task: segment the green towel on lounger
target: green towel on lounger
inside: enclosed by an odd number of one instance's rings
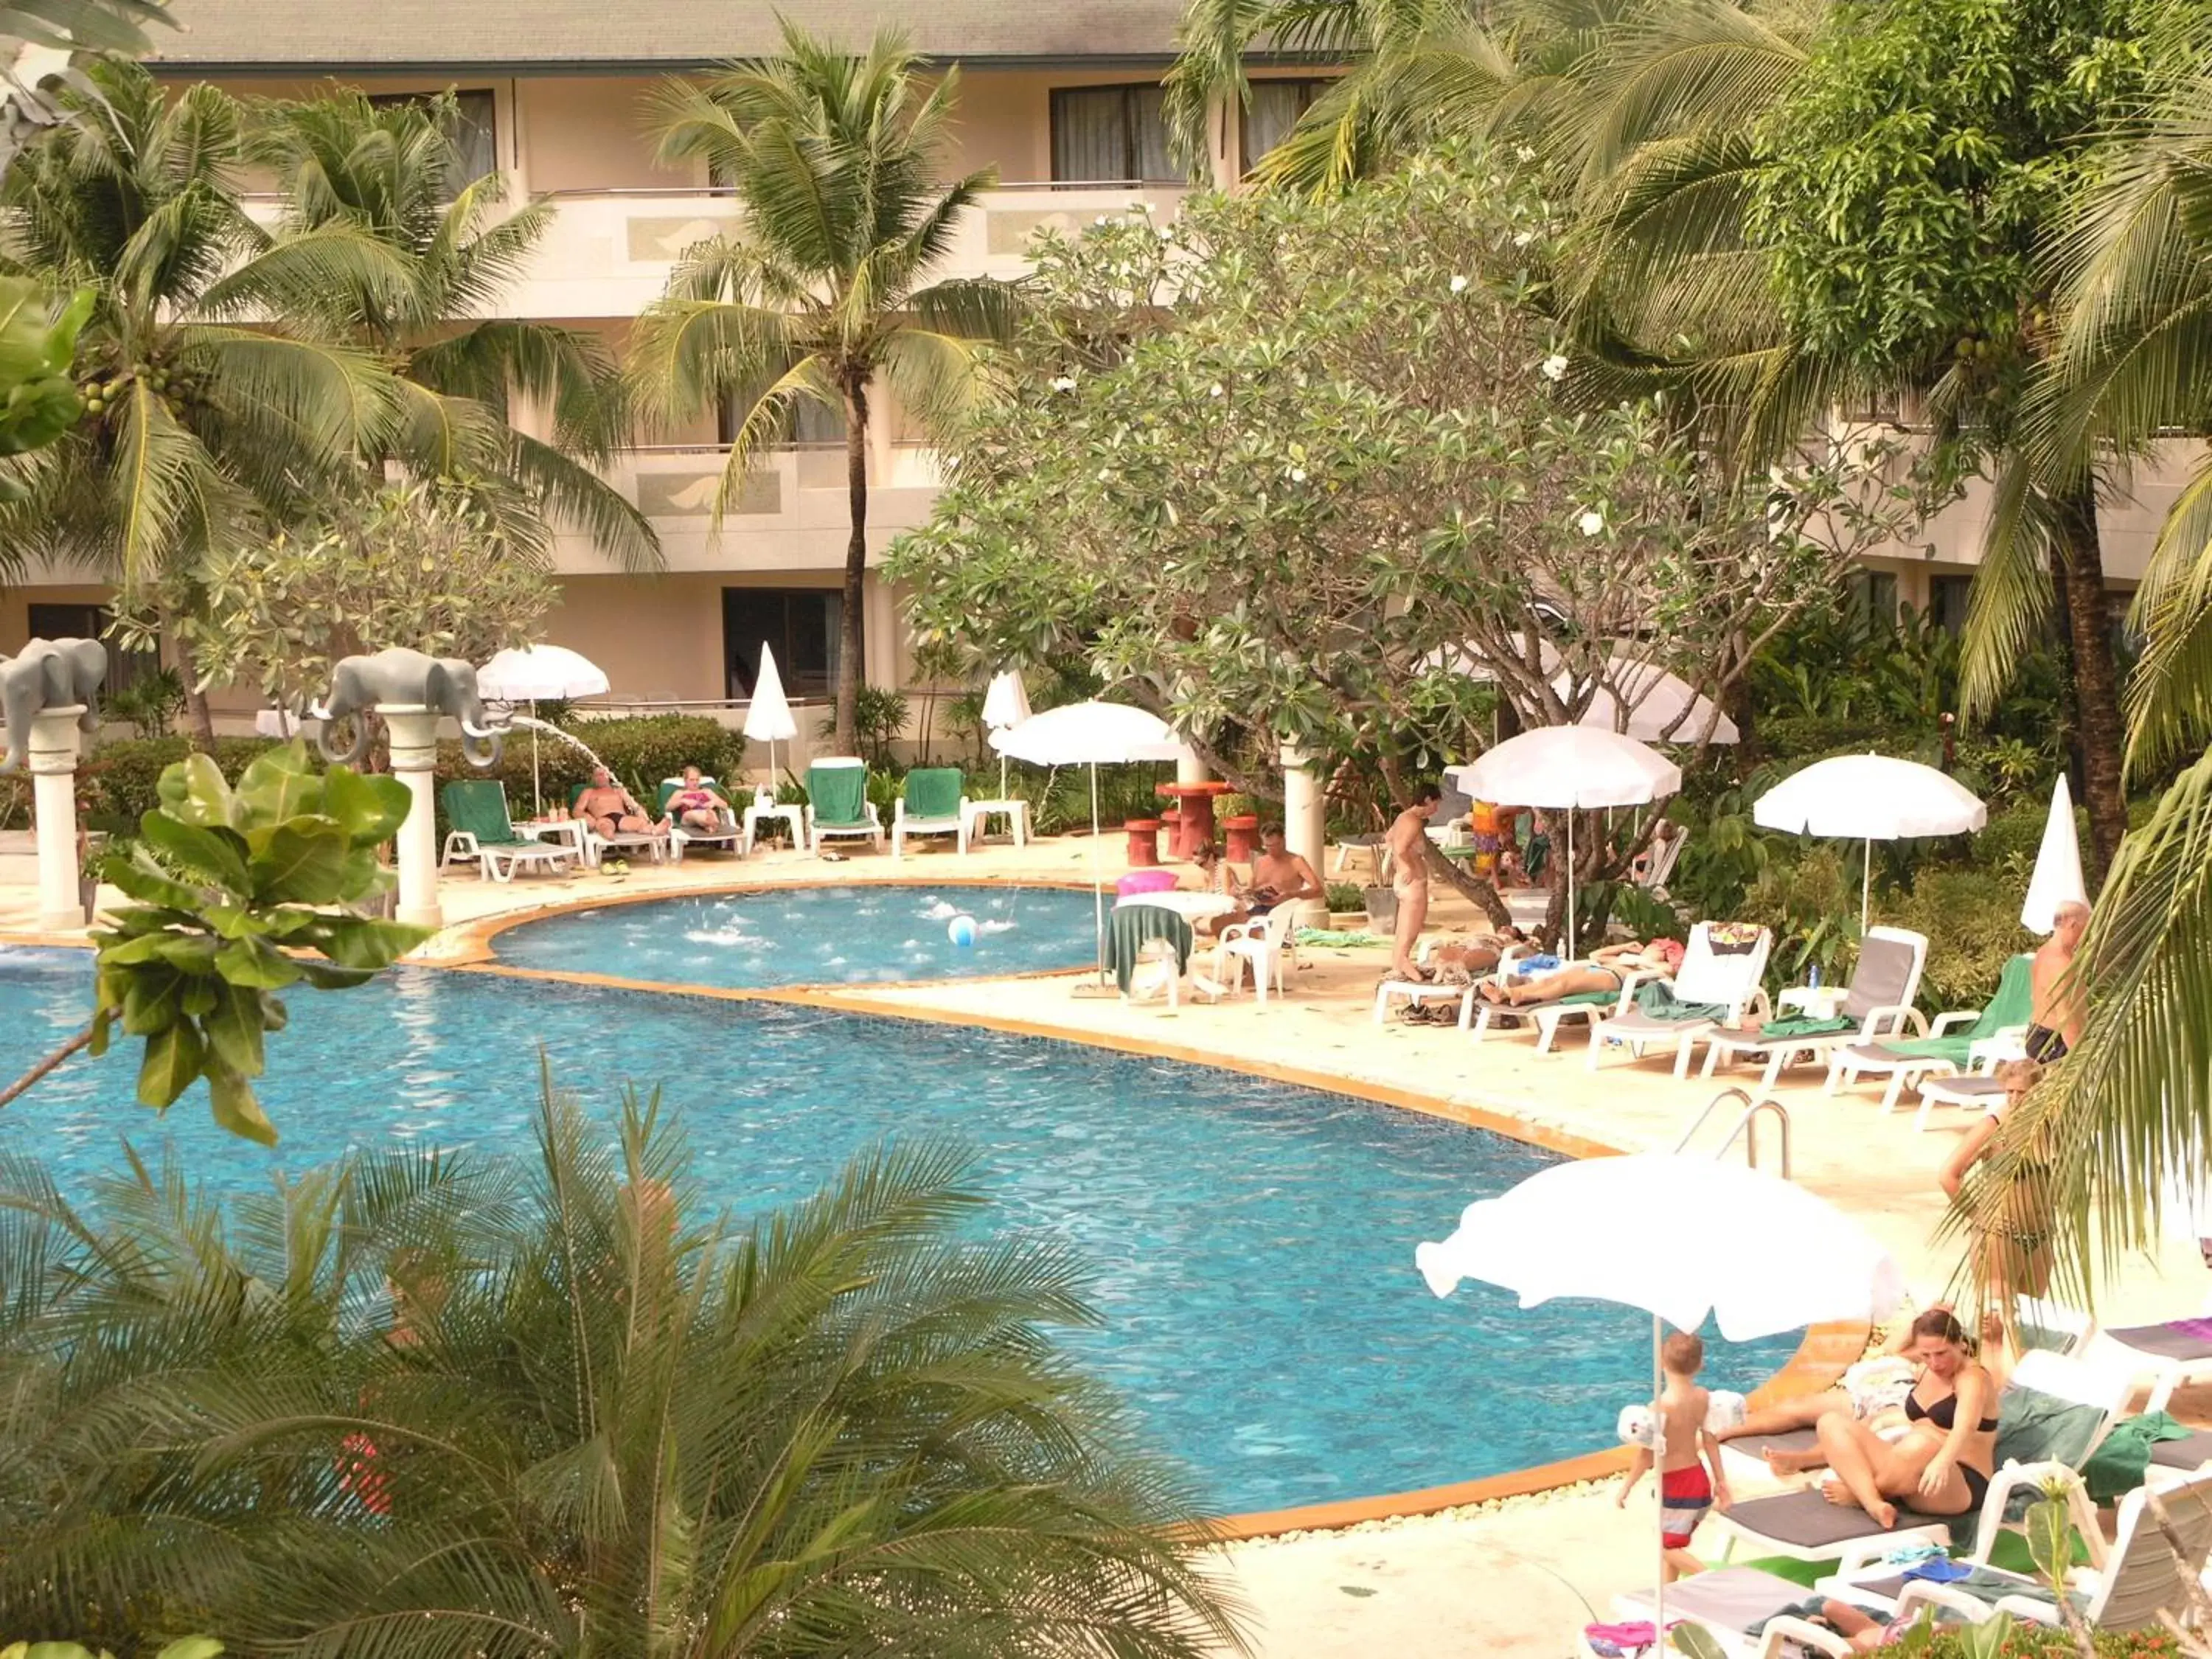
[[[1759,1034],[1763,1040],[1816,1036],[1848,1032],[1857,1029],[1859,1022],[1843,1018],[1820,1018],[1807,1016],[1794,1016],[1767,1021],[1761,1025]]]
[[[2003,970],[1995,995],[1972,1026],[1939,1037],[1886,1041],[1879,1046],[1885,1052],[1901,1058],[1944,1060],[1962,1068],[1970,1063],[1970,1049],[1973,1043],[1993,1036],[2001,1030],[2028,1024],[2032,1012],[2032,957],[2024,954],[2009,958]]]
[[[1670,984],[1652,980],[1639,985],[1632,994],[1638,1010],[1653,1020],[1673,1023],[1721,1020],[1729,1012],[1724,1005],[1683,1002],[1677,999]]]
[[[2125,1419],[2114,1425],[2083,1466],[2082,1475],[2091,1498],[2100,1505],[2108,1504],[2142,1484],[2154,1443],[2188,1437],[2190,1431],[2165,1412],[2155,1412]]]
[[[963,772],[954,768],[915,768],[907,774],[903,786],[903,798],[908,819],[952,820],[958,818],[964,781]]]
[[[1176,911],[1158,904],[1123,903],[1108,913],[1104,945],[1105,965],[1124,995],[1129,994],[1143,945],[1152,940],[1165,940],[1173,949],[1177,975],[1187,970],[1195,942],[1190,923]]]
[[[866,768],[860,766],[833,767],[817,764],[810,768],[806,786],[816,826],[836,829],[865,826],[867,783]]]

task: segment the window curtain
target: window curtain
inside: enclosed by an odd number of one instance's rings
[[[1055,181],[1110,180],[1126,178],[1129,136],[1123,88],[1059,89],[1053,94],[1053,175]]]
[[[1247,171],[1284,141],[1316,95],[1316,84],[1310,81],[1261,80],[1249,82],[1251,101],[1244,113],[1241,136],[1241,164]]]

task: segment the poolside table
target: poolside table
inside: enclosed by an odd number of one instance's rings
[[[759,827],[763,821],[772,825],[781,820],[787,827],[793,848],[803,849],[806,846],[805,808],[799,805],[756,799],[745,806],[742,817],[742,854],[749,858],[761,833]]]
[[[963,809],[963,829],[970,843],[981,838],[989,820],[997,817],[1006,818],[1017,849],[1026,846],[1029,826],[1029,803],[1016,798],[967,801]]]
[[[1179,809],[1172,845],[1174,855],[1187,860],[1192,857],[1198,847],[1212,842],[1215,837],[1215,799],[1231,791],[1231,785],[1218,781],[1192,783],[1175,782],[1156,785],[1156,794],[1176,800]]]

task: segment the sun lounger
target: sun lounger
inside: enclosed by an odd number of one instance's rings
[[[720,846],[744,857],[747,849],[742,827],[731,814],[720,814],[716,827],[711,830],[674,823],[670,833],[672,861],[680,862],[687,848],[693,847]],[[656,806],[657,815],[664,820],[671,817],[669,801],[684,785],[681,778],[664,779],[659,786]],[[720,787],[714,779],[702,777],[702,784],[720,793]]]
[[[1800,1016],[1770,1020],[1758,1029],[1738,1031],[1716,1028],[1705,1032],[1705,1075],[1712,1076],[1718,1066],[1745,1058],[1765,1060],[1762,1086],[1771,1091],[1784,1068],[1799,1058],[1818,1058],[1843,1042],[1869,1042],[1901,1032],[1918,1017],[1913,1007],[1929,948],[1924,934],[1880,926],[1869,930],[1863,941],[1846,995],[1833,1022]],[[1790,994],[1784,992],[1781,1006],[1788,1006]]]
[[[1680,1621],[1695,1625],[1711,1635],[1728,1659],[1784,1659],[1802,1650],[1845,1659],[1854,1652],[1848,1640],[1791,1611],[1823,1598],[1802,1584],[1753,1566],[1727,1566],[1701,1573],[1667,1588],[1664,1609],[1670,1626]],[[1650,1590],[1620,1595],[1613,1603],[1615,1617],[1624,1622],[1651,1622],[1657,1609]],[[1910,1600],[1899,1607],[1900,1615],[1923,1604],[1942,1605],[1931,1587],[1907,1591]]]
[[[1538,1033],[1537,1054],[1553,1052],[1560,1024],[1570,1019],[1595,1019],[1633,1010],[1636,988],[1659,975],[1644,969],[1623,972],[1618,993],[1579,993],[1547,1001],[1504,1005],[1477,996],[1473,1006],[1472,1040],[1479,1042],[1492,1030],[1508,1020],[1523,1022]]]
[[[2120,1500],[2113,1542],[2107,1547],[2095,1525],[2081,1530],[2091,1553],[2090,1571],[2074,1578],[2074,1610],[2095,1632],[2116,1633],[2152,1628],[2190,1608],[2193,1584],[2212,1553],[2212,1477],[2154,1490],[2140,1487]],[[1956,1609],[1974,1623],[2002,1613],[2045,1626],[2063,1622],[2057,1603],[2043,1579],[1987,1565],[1977,1564],[1971,1577],[1931,1596],[1915,1581],[1875,1568],[1822,1580],[1819,1589],[1843,1599],[1905,1613],[1915,1602],[1933,1602]],[[2163,1522],[2151,1510],[2154,1495],[2165,1512]]]
[[[2000,1400],[1995,1474],[1980,1510],[1957,1516],[1933,1516],[1898,1504],[1898,1525],[1885,1530],[1858,1507],[1831,1503],[1816,1486],[1739,1503],[1713,1521],[1758,1553],[1812,1561],[1838,1559],[1846,1573],[1879,1559],[1902,1543],[1922,1541],[1948,1547],[1962,1528],[1973,1528],[1971,1560],[1984,1563],[2008,1520],[2007,1509],[2015,1494],[2033,1494],[2053,1481],[2064,1483],[2079,1525],[2095,1530],[2095,1515],[2077,1473],[2129,1399],[2132,1385],[2124,1366],[2036,1351],[2022,1356]]]
[[[1916,1131],[1924,1132],[1933,1109],[1939,1105],[1960,1108],[1978,1113],[1985,1111],[2002,1103],[2008,1092],[2007,1085],[1990,1074],[1937,1075],[1923,1079],[1917,1091],[1922,1104],[1916,1116]]]
[[[1766,928],[1752,925],[1700,922],[1692,930],[1680,968],[1672,978],[1650,981],[1637,988],[1632,1003],[1591,1021],[1588,1066],[1596,1071],[1607,1046],[1624,1046],[1639,1059],[1651,1047],[1672,1048],[1676,1077],[1686,1077],[1696,1042],[1721,1026],[1739,1026],[1753,1010],[1764,1016],[1769,1009],[1761,981],[1773,939]]]
[[[855,757],[831,757],[813,762],[807,774],[809,842],[817,858],[830,838],[866,838],[880,852],[884,834],[877,808],[867,798],[868,771],[864,762]]]
[[[1511,963],[1528,953],[1528,946],[1511,943],[1502,948],[1498,966],[1492,974],[1475,975],[1459,984],[1437,981],[1386,979],[1378,985],[1373,1007],[1373,1024],[1385,1024],[1392,1001],[1401,1000],[1418,1006],[1428,1002],[1457,1002],[1459,1030],[1469,1030],[1480,997],[1477,987],[1486,979],[1494,979],[1507,971]],[[1431,955],[1431,941],[1424,939],[1416,954],[1417,964],[1426,965]]]
[[[653,862],[662,862],[671,852],[671,836],[667,831],[652,829],[641,832],[619,832],[611,836],[602,836],[587,824],[584,827],[582,842],[585,864],[596,867],[609,851],[623,854],[642,849]],[[577,804],[589,786],[575,785],[569,791],[568,804],[572,819],[575,815]]]
[[[1840,1045],[1831,1053],[1826,1091],[1832,1094],[1866,1076],[1886,1077],[1884,1109],[1894,1111],[1908,1083],[1915,1078],[1962,1073],[2001,1054],[2008,1037],[2023,1033],[2031,1016],[2031,957],[2021,954],[2008,961],[1990,1002],[1982,1010],[1943,1012],[1924,1028],[1916,1017],[1906,1024],[1926,1036]]]
[[[899,799],[895,802],[891,843],[893,858],[902,858],[905,838],[910,835],[954,835],[958,853],[964,856],[969,849],[969,830],[963,775],[957,768],[915,768],[907,772]]]
[[[451,828],[442,848],[441,868],[457,859],[476,860],[484,878],[501,883],[510,882],[518,868],[554,872],[581,863],[583,850],[571,842],[539,841],[519,834],[513,825],[502,784],[493,779],[450,781],[441,789],[441,801]]]
[[[2135,1382],[2148,1381],[2150,1390],[2144,1409],[2148,1412],[2166,1410],[2177,1387],[2212,1380],[2212,1317],[2194,1317],[2154,1324],[2118,1328],[2092,1326],[2092,1343],[2130,1367]]]

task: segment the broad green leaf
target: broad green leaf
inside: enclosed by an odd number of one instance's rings
[[[237,829],[242,827],[241,808],[211,757],[197,752],[164,770],[156,787],[162,810],[189,825]]]
[[[252,908],[240,906],[208,905],[200,912],[202,919],[220,937],[232,940],[258,939],[270,931]]]
[[[357,917],[329,917],[317,935],[309,935],[331,962],[344,968],[374,969],[384,968],[429,937],[429,929]]]
[[[216,939],[204,933],[190,935],[171,933],[155,936],[158,957],[186,975],[205,977],[212,976],[217,972],[216,959],[220,945]]]
[[[222,977],[232,984],[258,989],[276,989],[296,982],[301,976],[301,966],[275,949],[258,940],[241,939],[225,945],[217,953],[216,966]]]
[[[264,752],[250,763],[240,778],[237,795],[259,823],[265,825],[319,811],[324,782],[313,771],[304,741],[295,738],[283,747]]]
[[[342,968],[325,962],[303,960],[297,963],[306,981],[318,990],[334,990],[349,988],[367,982],[374,977],[375,970],[371,969]]]
[[[167,1109],[200,1073],[206,1048],[197,1028],[189,1022],[179,1021],[148,1040],[137,1087],[137,1097],[141,1103],[156,1109]]]
[[[224,1651],[222,1645],[216,1638],[196,1636],[180,1639],[166,1646],[155,1656],[155,1659],[215,1659]]]
[[[195,912],[205,898],[203,890],[178,880],[155,863],[144,848],[136,846],[129,852],[110,855],[102,872],[105,879],[131,897],[146,903]],[[159,815],[149,813],[148,821]]]
[[[212,975],[200,977],[185,977],[181,981],[180,1007],[183,1013],[194,1019],[202,1018],[213,1011],[219,997],[222,981]]]
[[[207,1073],[214,1117],[219,1125],[229,1132],[265,1146],[275,1146],[278,1138],[275,1127],[261,1109],[248,1080],[220,1064],[211,1064]]]
[[[215,1007],[202,1022],[214,1059],[244,1079],[260,1075],[264,1068],[264,1034],[258,993],[250,988],[226,986]]]
[[[1674,1628],[1671,1634],[1671,1645],[1679,1652],[1691,1656],[1691,1659],[1725,1659],[1725,1652],[1711,1633],[1698,1626],[1686,1624]]]
[[[295,818],[276,825],[252,861],[256,896],[265,900],[313,904],[335,902],[343,896],[347,855],[351,849],[345,834],[328,818]]]
[[[365,775],[346,767],[335,766],[325,775],[322,811],[342,825],[355,848],[373,847],[391,838],[404,821],[414,797],[407,786],[394,777]]]
[[[100,960],[104,965],[117,968],[131,967],[165,959],[164,947],[173,936],[166,930],[132,935],[102,948]]]
[[[109,1047],[112,1030],[115,1016],[112,1008],[102,1006],[96,1012],[93,1020],[91,1036],[88,1047],[88,1055],[96,1059],[104,1056]]]
[[[125,987],[121,1006],[122,1025],[126,1035],[149,1037],[170,1028],[179,1016],[185,979],[165,964],[148,968],[131,973]]]
[[[164,812],[150,812],[142,817],[141,832],[146,842],[190,874],[222,884],[234,891],[244,891],[248,884],[245,848],[234,830],[193,826]]]

